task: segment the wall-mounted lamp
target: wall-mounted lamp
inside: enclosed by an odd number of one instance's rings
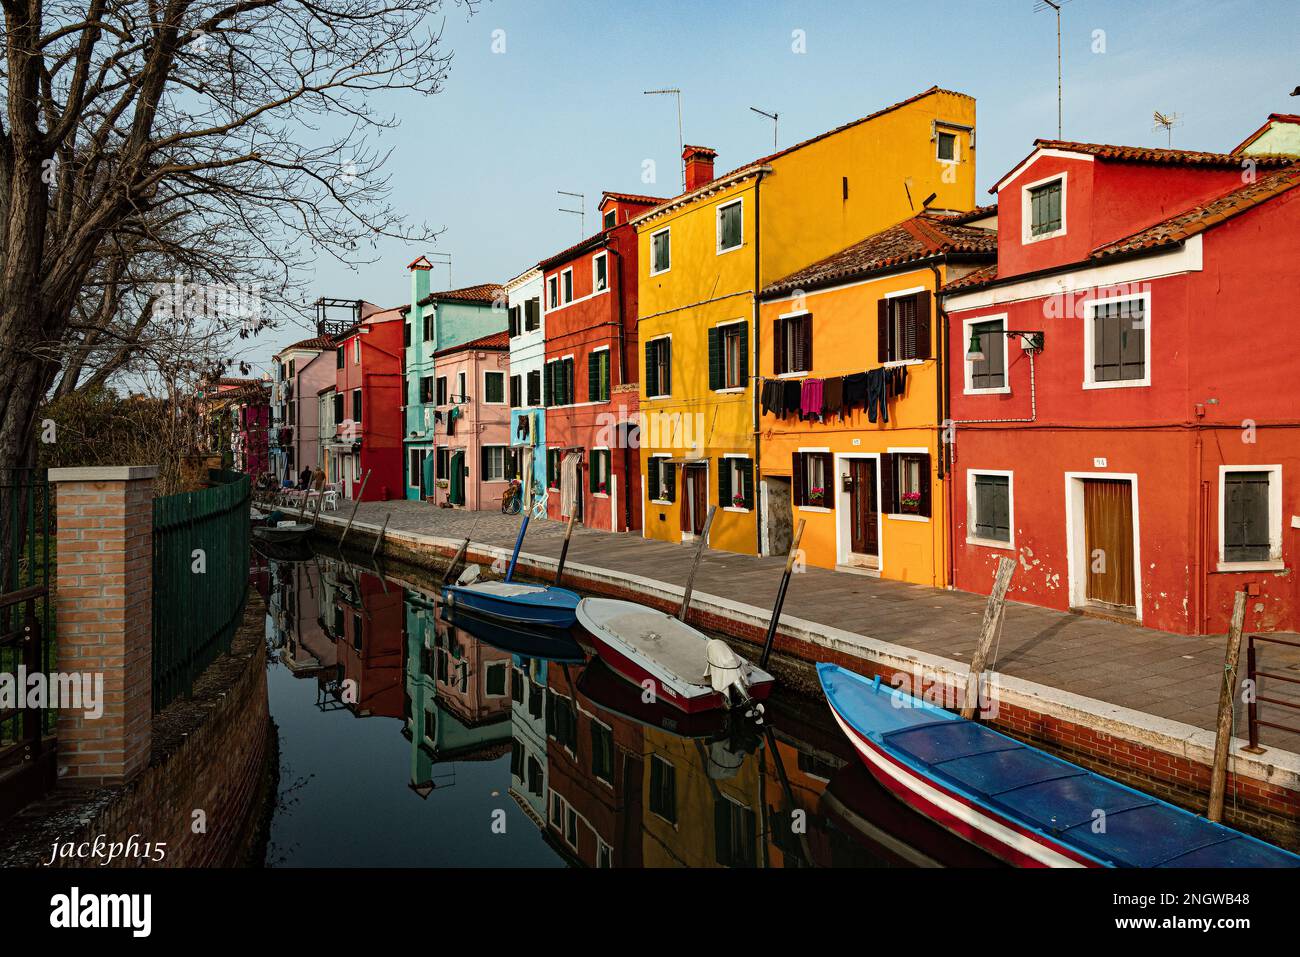
[[[1045,333],[1040,330],[1008,330],[1001,330],[1006,337],[1016,336],[1020,337],[1022,349],[1032,353],[1040,353],[1044,350]],[[981,361],[985,358],[979,334],[972,332],[966,355],[967,360],[973,362]]]

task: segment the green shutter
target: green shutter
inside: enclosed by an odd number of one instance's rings
[[[730,460],[726,458],[719,458],[718,463],[718,486],[719,506],[723,508],[730,507],[732,503],[731,499],[732,495],[730,469]]]
[[[544,400],[544,406],[550,407],[553,403],[552,363],[546,363],[543,372]]]
[[[746,459],[741,467],[742,491],[744,499],[744,507],[748,509],[754,509],[754,464],[752,460]]]
[[[659,460],[653,457],[647,459],[646,472],[646,482],[647,496],[648,500],[655,500],[659,498],[660,477]]]
[[[749,373],[748,360],[749,354],[748,331],[748,322],[744,322],[740,328],[740,341],[739,345],[740,359],[741,385],[747,387]]]
[[[724,363],[721,345],[721,330],[717,326],[708,329],[708,364],[709,386],[711,390],[723,389],[725,380]]]
[[[594,352],[588,354],[588,402],[601,401],[600,382],[600,353]]]

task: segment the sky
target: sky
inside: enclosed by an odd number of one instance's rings
[[[433,97],[393,91],[372,104],[401,122],[383,136],[393,203],[410,221],[442,230],[437,242],[420,248],[396,240],[380,242],[377,261],[346,268],[323,260],[311,280],[310,294],[398,305],[409,298],[407,264],[422,253],[450,253],[453,265],[434,269],[434,289],[505,281],[597,229],[596,203],[604,189],[669,196],[681,191],[675,97],[643,95],[645,89],[681,88],[685,142],[718,149],[715,169],[727,171],[772,151],[773,123],[749,108],[778,114],[782,148],[937,85],[977,98],[977,202],[990,201],[986,190],[1030,152],[1034,138],[1057,135],[1056,16],[1036,0],[712,0],[485,0],[473,16],[448,0],[429,16],[454,59],[444,89]],[[1153,130],[1153,110],[1180,114],[1173,146],[1226,152],[1262,124],[1270,112],[1300,112],[1300,98],[1287,95],[1300,84],[1300,3],[1295,0],[1066,0],[1062,7],[1063,137],[1080,141],[1165,146],[1168,134]],[[313,333],[314,316],[306,309],[299,320],[247,342],[240,356],[261,375],[275,350]],[[557,191],[585,194],[585,234],[578,216],[559,211],[580,202]],[[644,161],[653,160],[657,182],[643,183]]]

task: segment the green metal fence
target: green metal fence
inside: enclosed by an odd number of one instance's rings
[[[155,498],[153,506],[153,707],[156,713],[180,695],[191,693],[194,681],[220,654],[227,651],[243,615],[248,586],[250,522],[250,481],[247,475],[221,471],[209,472],[210,481],[221,483],[200,491]]]

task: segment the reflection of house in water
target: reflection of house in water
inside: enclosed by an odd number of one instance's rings
[[[280,662],[297,677],[310,677],[336,665],[335,643],[326,630],[326,623],[322,616],[323,587],[319,568],[315,562],[289,562],[271,561],[270,566],[271,591],[268,605],[276,646],[280,651]]]
[[[544,705],[544,723],[547,745],[547,834],[552,843],[568,855],[592,867],[631,867],[643,864],[640,834],[642,814],[643,733],[640,725],[596,705],[572,685],[581,668],[552,663],[547,666],[547,692]]]
[[[512,741],[510,794],[539,827],[545,828],[547,783],[547,745],[545,715],[546,684],[548,667],[560,667],[543,660],[514,655],[512,659],[511,680],[511,711]]]
[[[349,565],[331,561],[322,564],[322,596],[329,604],[322,604],[321,617],[335,646],[336,666],[331,680],[322,680],[326,700],[332,698],[359,717],[375,715],[396,718],[402,715],[403,619],[403,590],[369,573],[361,573]]]
[[[438,618],[435,600],[413,591],[405,590],[406,659],[405,698],[403,734],[412,742],[410,786],[424,797],[435,788],[455,783],[452,770],[437,774],[435,765],[452,761],[493,760],[509,752],[511,736],[510,655],[486,645]]]

